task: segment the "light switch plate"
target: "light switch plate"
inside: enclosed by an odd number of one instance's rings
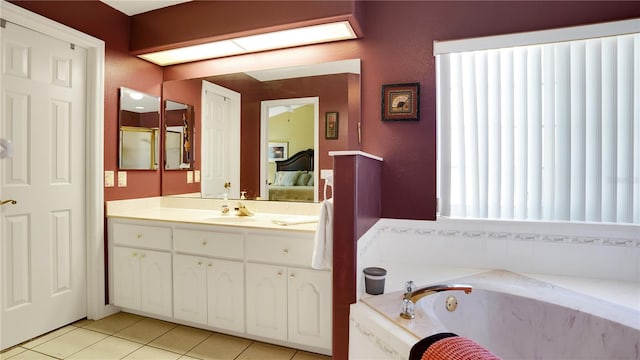
[[[187,183],[189,184],[193,183],[194,177],[193,171],[187,171]]]
[[[118,172],[118,187],[126,187],[127,185],[127,172],[123,171],[119,171],[121,172]]]
[[[200,170],[195,170],[194,173],[194,180],[197,184],[198,183],[201,181],[201,174]]]
[[[114,187],[114,171],[105,171],[104,174],[104,187]]]
[[[326,179],[328,175],[329,176],[332,176],[333,174],[333,169],[321,169],[320,176],[321,179]]]

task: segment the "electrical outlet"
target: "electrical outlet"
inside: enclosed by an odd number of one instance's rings
[[[189,184],[193,183],[194,177],[193,171],[187,171],[187,184]]]
[[[194,180],[197,184],[198,183],[201,181],[201,174],[200,170],[195,170],[194,173]]]
[[[320,176],[321,179],[325,179],[329,176],[332,176],[333,174],[333,169],[321,169]]]
[[[126,187],[127,185],[127,172],[125,171],[121,171],[119,172],[118,173],[118,187]]]
[[[104,174],[104,187],[114,187],[114,171],[105,171]]]

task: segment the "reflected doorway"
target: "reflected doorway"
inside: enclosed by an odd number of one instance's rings
[[[319,97],[309,97],[261,101],[261,135],[260,168],[260,197],[269,201],[269,186],[276,183],[276,161],[285,160],[302,151],[309,149],[316,151],[313,161],[313,169],[318,169],[319,130]],[[318,202],[318,170],[312,172],[313,181],[308,182],[312,187],[313,194],[310,201]],[[291,201],[302,201],[293,197]],[[291,189],[299,190],[298,186]]]

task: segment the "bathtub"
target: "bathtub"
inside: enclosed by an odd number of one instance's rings
[[[399,317],[402,291],[363,298],[360,305],[365,304],[369,309],[352,308],[352,332],[377,343],[385,354],[377,357],[372,354],[359,356],[355,350],[351,359],[366,358],[406,358],[411,345],[421,338],[440,332],[452,332],[472,339],[504,359],[640,359],[640,309],[622,306],[575,292],[518,274],[506,271],[490,271],[447,282],[473,285],[473,291],[469,294],[459,291],[446,291],[422,298],[415,306],[415,320],[406,320]],[[378,326],[386,327],[386,335],[375,336],[375,314],[382,315],[387,324],[377,320]],[[452,313],[444,307],[448,296],[454,296],[459,304]],[[399,332],[391,327],[400,328]]]

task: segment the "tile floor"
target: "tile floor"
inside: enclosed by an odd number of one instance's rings
[[[0,360],[89,359],[103,360],[116,359],[138,359],[161,360],[192,359],[281,360],[330,360],[330,357],[250,340],[121,312],[98,321],[82,320],[49,333],[0,353]]]

